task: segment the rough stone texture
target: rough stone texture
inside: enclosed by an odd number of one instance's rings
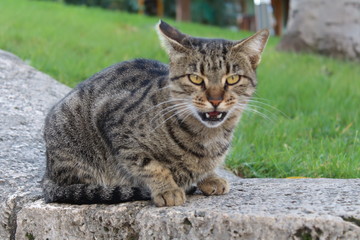
[[[18,240],[29,234],[33,235],[36,239],[56,239],[59,235],[66,239],[215,239],[311,239],[342,239],[360,239],[360,200],[359,196],[360,180],[306,179],[238,179],[232,182],[232,191],[226,196],[207,197],[200,195],[190,197],[186,204],[182,206],[169,208],[157,208],[148,202],[128,203],[108,206],[102,205],[73,206],[57,204],[45,205],[41,199],[27,205],[18,213],[18,226],[16,234]]]
[[[41,130],[46,111],[59,99],[68,92],[69,88],[58,83],[49,77],[28,66],[16,57],[0,50],[0,111],[1,115],[0,136],[0,204],[0,239],[154,239],[331,239],[360,239],[360,179],[345,180],[339,179],[240,179],[222,169],[218,171],[231,181],[231,192],[224,196],[207,197],[197,194],[188,198],[186,205],[170,208],[156,208],[149,202],[135,202],[113,205],[87,205],[45,204],[41,198],[39,185],[44,169],[45,156]]]
[[[286,32],[281,41],[278,48],[282,50],[299,51],[316,52],[330,56],[354,60],[360,60],[360,0],[339,0],[335,1],[323,0],[291,0],[290,7],[289,19]]]
[[[23,63],[20,59],[13,55],[0,50],[0,147],[0,177],[1,175],[0,184],[2,191],[0,197],[0,202],[9,195],[16,192],[29,192],[38,194],[39,190],[38,185],[39,177],[43,171],[44,161],[44,148],[42,140],[42,127],[46,113],[52,105],[67,93],[70,89],[54,80],[48,76]]]
[[[16,213],[21,207],[22,203],[32,199],[38,199],[41,192],[39,185],[44,169],[44,148],[42,140],[42,130],[45,114],[51,106],[69,91],[69,88],[59,83],[48,76],[27,65],[17,57],[9,53],[0,50],[0,206],[0,239],[9,239],[9,234],[14,233],[16,225]]]

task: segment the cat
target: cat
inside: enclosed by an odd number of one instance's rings
[[[205,195],[221,195],[229,192],[229,183],[214,172],[215,168],[223,162],[230,146],[233,132],[247,103],[256,89],[256,69],[269,36],[269,30],[263,30],[241,41],[197,38],[182,33],[165,22],[161,20],[156,28],[163,47],[169,56],[170,61],[169,65],[153,60],[139,59],[118,63],[103,70],[81,83],[51,109],[45,120],[44,135],[46,146],[46,168],[43,180],[43,190],[46,203],[54,202],[78,204],[105,203],[109,204],[137,200],[152,200],[157,207],[182,205],[186,200],[186,193],[192,191],[196,185]]]

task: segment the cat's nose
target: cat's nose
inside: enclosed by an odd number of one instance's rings
[[[215,107],[216,107],[223,101],[224,95],[224,91],[221,90],[217,88],[209,88],[206,93],[208,101]]]
[[[221,103],[222,99],[209,99],[208,101],[215,107],[216,107]]]

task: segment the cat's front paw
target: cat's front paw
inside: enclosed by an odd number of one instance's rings
[[[184,190],[180,188],[176,188],[174,189],[167,190],[165,191],[154,195],[156,196],[153,197],[153,201],[157,207],[171,206],[175,206],[182,205],[186,200],[186,196]]]
[[[208,196],[211,195],[220,195],[225,194],[229,192],[229,185],[227,180],[219,177],[214,177],[216,178],[211,177],[213,178],[209,178],[205,179],[199,183],[198,182],[198,186],[203,193]]]

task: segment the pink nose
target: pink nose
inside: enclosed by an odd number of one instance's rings
[[[208,101],[215,107],[218,106],[221,102],[223,100],[213,99]]]

